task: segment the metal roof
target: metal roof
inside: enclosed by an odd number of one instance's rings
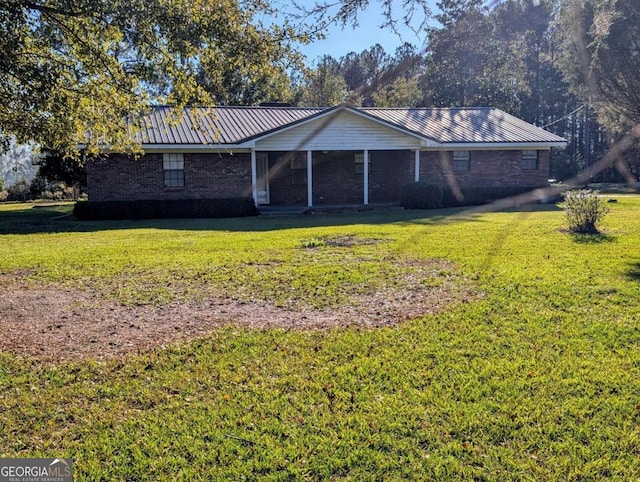
[[[364,115],[417,136],[443,144],[540,143],[558,144],[566,141],[562,138],[495,108],[359,108],[344,106],[337,106],[330,108],[274,107],[185,107],[181,111],[164,105],[152,109],[138,124],[137,139],[143,144],[181,144],[202,145],[213,144],[238,145],[257,137],[262,137],[316,117],[346,110]]]
[[[277,107],[186,107],[180,111],[167,106],[159,106],[152,109],[138,124],[138,140],[143,144],[236,144],[251,138],[308,118],[323,111],[319,108]]]
[[[564,142],[564,139],[496,108],[484,107],[477,108],[362,108],[361,110],[374,116],[403,127],[413,132],[442,143],[481,143]]]

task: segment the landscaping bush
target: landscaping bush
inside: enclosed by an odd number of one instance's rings
[[[171,218],[215,218],[254,216],[259,214],[252,198],[222,198],[219,199],[153,200],[125,201],[107,201],[101,202],[81,201],[77,202],[74,208],[74,215],[80,220],[103,220]]]
[[[407,209],[432,209],[436,208],[478,205],[485,204],[503,198],[519,195],[527,192],[534,188],[530,186],[497,186],[466,188],[461,190],[462,194],[462,199],[458,199],[454,194],[451,188],[421,182],[417,182],[405,186],[402,191],[400,204]]]
[[[595,234],[599,233],[596,225],[602,220],[609,210],[605,204],[598,191],[584,189],[569,191],[563,194],[564,200],[562,204],[570,232],[582,234]]]
[[[443,196],[443,207],[450,207],[476,205],[480,205],[508,197],[520,195],[533,189],[531,186],[492,186],[488,187],[479,187],[462,189],[462,200],[457,199],[450,188],[444,189]]]
[[[7,200],[8,198],[8,192],[5,190],[0,190],[0,202],[3,202]]]
[[[435,209],[443,206],[443,191],[440,186],[421,182],[416,182],[404,186],[401,193],[400,204],[406,209]]]
[[[48,190],[48,183],[46,179],[40,176],[36,176],[31,182],[29,188],[30,194],[32,199],[38,199],[42,197],[44,192]]]
[[[24,178],[22,178],[14,184],[8,188],[8,200],[15,201],[25,201],[30,199],[30,187]]]

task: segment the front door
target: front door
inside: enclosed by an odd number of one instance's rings
[[[257,190],[257,203],[262,205],[270,203],[269,182],[269,176],[268,153],[264,152],[257,152],[256,157]]]

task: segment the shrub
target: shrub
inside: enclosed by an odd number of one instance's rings
[[[8,199],[14,201],[25,201],[30,198],[30,190],[29,185],[24,178],[22,178],[14,184],[8,188]]]
[[[43,194],[48,188],[48,183],[45,178],[39,176],[35,176],[37,177],[33,178],[30,184],[29,189],[32,199],[36,199],[41,198]]]
[[[466,188],[462,189],[462,199],[457,199],[450,188],[444,189],[443,200],[443,206],[448,207],[461,206],[480,205],[508,197],[515,196],[528,192],[533,189],[531,186],[485,186],[481,187]]]
[[[253,198],[222,198],[218,199],[198,199],[164,200],[114,201],[95,202],[87,201],[78,201],[74,208],[74,215],[80,220],[101,220],[171,218],[215,218],[253,216],[258,214]]]
[[[609,210],[597,191],[587,190],[572,190],[563,194],[564,200],[562,204],[570,232],[584,234],[596,234],[599,232],[596,226],[603,218]]]
[[[6,201],[8,198],[8,192],[5,190],[0,190],[0,202]]]
[[[440,186],[421,182],[416,182],[404,186],[401,192],[400,204],[406,209],[434,209],[442,207],[443,195],[443,191]]]

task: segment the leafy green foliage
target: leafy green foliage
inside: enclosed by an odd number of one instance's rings
[[[15,183],[8,187],[7,191],[9,200],[18,201],[25,201],[31,198],[31,192],[29,183],[24,179],[20,179]]]
[[[633,2],[611,2],[604,0],[587,0],[563,2],[563,8],[558,16],[558,37],[563,46],[561,61],[564,73],[572,89],[595,106],[600,121],[613,133],[625,133],[640,122],[640,100],[636,94],[640,89],[640,59],[637,54],[637,46],[640,41],[640,13]]]
[[[572,190],[563,194],[564,199],[563,206],[565,211],[566,221],[571,232],[582,234],[596,234],[599,232],[596,225],[601,222],[604,217],[609,211],[604,201],[599,195],[599,191],[585,190]]]
[[[416,182],[404,186],[402,190],[400,202],[401,206],[407,209],[435,209],[443,206],[443,188],[439,185],[430,184],[422,182]]]
[[[327,269],[340,261],[353,268],[347,279],[356,275],[363,256],[372,261],[364,282],[373,285],[405,258],[449,258],[486,293],[484,299],[460,303],[441,314],[427,316],[394,328],[371,330],[353,328],[322,331],[221,329],[204,338],[108,362],[70,362],[54,365],[0,353],[1,456],[50,456],[52,452],[73,458],[77,478],[84,480],[232,480],[259,478],[283,479],[544,480],[634,480],[639,474],[640,349],[637,247],[640,243],[639,196],[619,196],[607,220],[611,240],[577,243],[555,229],[564,214],[543,205],[529,211],[488,213],[446,223],[437,222],[453,211],[366,213],[353,216],[80,223],[67,218],[52,220],[71,207],[30,209],[24,205],[0,205],[0,267],[2,273],[33,272],[23,282],[87,283],[98,278],[111,287],[142,274],[156,273],[158,283],[173,287],[178,274],[191,283],[194,273],[208,273],[221,266],[243,286],[283,291],[283,278],[267,277],[271,269],[263,270],[252,285],[246,284],[253,265],[279,263],[281,273],[311,289],[338,277],[316,276],[317,251],[325,253]],[[388,239],[387,243],[356,246],[357,259],[348,259],[343,247],[301,250],[302,241],[346,235]]]
[[[159,0],[55,0],[44,3],[18,0],[0,2],[0,51],[4,52],[0,66],[0,123],[4,136],[14,134],[19,142],[34,140],[51,149],[65,151],[74,148],[77,142],[86,142],[90,149],[105,143],[121,149],[137,147],[131,131],[126,128],[126,122],[147,109],[151,101],[174,104],[219,102],[244,96],[246,103],[259,98],[263,86],[270,96],[274,87],[268,79],[281,76],[285,68],[297,59],[291,42],[309,40],[309,35],[299,34],[288,24],[266,27],[254,21],[255,17],[272,11],[266,2]]]

